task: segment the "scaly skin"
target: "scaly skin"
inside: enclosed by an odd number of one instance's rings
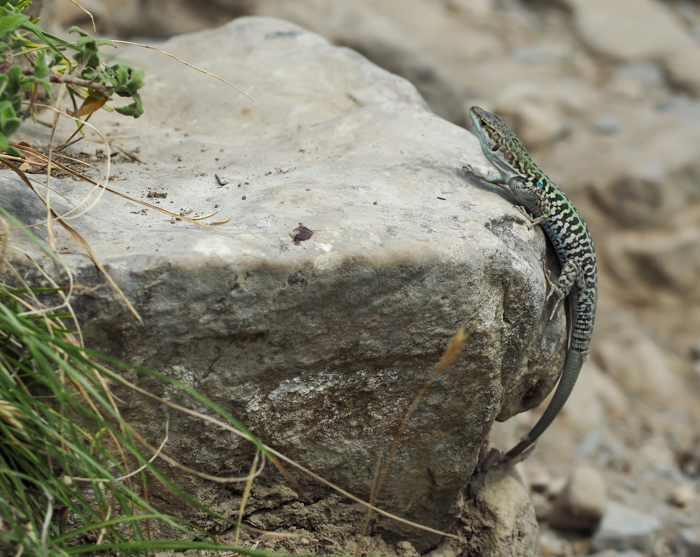
[[[533,429],[512,449],[505,455],[504,460],[514,463],[522,459],[538,438],[554,420],[572,391],[589,347],[593,328],[598,292],[596,259],[591,236],[581,216],[570,200],[538,167],[532,160],[524,146],[502,118],[477,107],[472,107],[469,112],[484,154],[498,173],[485,174],[465,165],[464,170],[486,181],[507,186],[524,209],[524,213],[532,224],[541,224],[555,248],[561,263],[562,269],[558,282],[551,285],[547,299],[554,295],[556,300],[550,320],[559,302],[570,295],[572,314],[572,331],[564,367],[559,384],[550,405]]]

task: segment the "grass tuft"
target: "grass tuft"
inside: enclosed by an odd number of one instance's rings
[[[217,537],[186,521],[159,511],[147,502],[147,473],[197,509],[237,527],[246,527],[235,520],[224,517],[195,500],[166,477],[155,465],[167,449],[167,419],[165,437],[158,448],[150,448],[120,413],[109,386],[120,378],[119,371],[132,370],[158,375],[83,348],[64,320],[73,316],[71,311],[56,312],[47,297],[64,297],[64,290],[57,285],[33,289],[26,284],[8,284],[13,276],[19,277],[6,254],[12,250],[7,232],[9,222],[38,243],[31,233],[0,208],[3,232],[0,236],[0,252],[8,280],[0,280],[0,555],[66,555],[109,551],[123,555],[146,555],[156,549],[219,549],[249,555],[264,556],[272,553],[221,544]],[[160,520],[180,531],[184,540],[151,540],[149,533],[151,520]],[[269,456],[263,445],[230,416],[227,425],[258,446],[262,453]],[[241,478],[211,479],[249,483],[261,472],[263,462],[256,458],[249,475]]]

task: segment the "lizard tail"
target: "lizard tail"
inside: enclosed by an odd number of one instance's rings
[[[504,459],[511,459],[520,454],[534,444],[538,437],[546,430],[556,417],[566,402],[574,387],[583,363],[584,354],[579,353],[568,350],[565,365],[558,386],[550,404],[540,419],[530,432],[523,437],[520,442],[505,455]]]

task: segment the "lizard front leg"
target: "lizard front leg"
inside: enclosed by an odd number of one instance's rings
[[[482,171],[477,169],[471,165],[467,164],[462,167],[463,171],[476,177],[487,182],[498,185],[505,185],[505,181],[499,172],[494,172],[486,173]]]

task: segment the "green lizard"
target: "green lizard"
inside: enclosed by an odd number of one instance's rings
[[[588,351],[593,328],[598,292],[596,259],[591,236],[581,216],[570,200],[534,163],[522,143],[502,118],[477,107],[472,107],[469,113],[485,156],[498,172],[486,175],[470,166],[465,166],[464,170],[485,181],[507,186],[520,204],[519,208],[533,225],[540,224],[553,244],[563,267],[557,284],[552,284],[546,275],[550,288],[547,299],[554,295],[556,301],[550,319],[560,301],[570,295],[572,327],[565,363],[559,384],[550,404],[538,422],[502,460],[513,462],[522,459],[538,438],[554,420],[570,395]]]

